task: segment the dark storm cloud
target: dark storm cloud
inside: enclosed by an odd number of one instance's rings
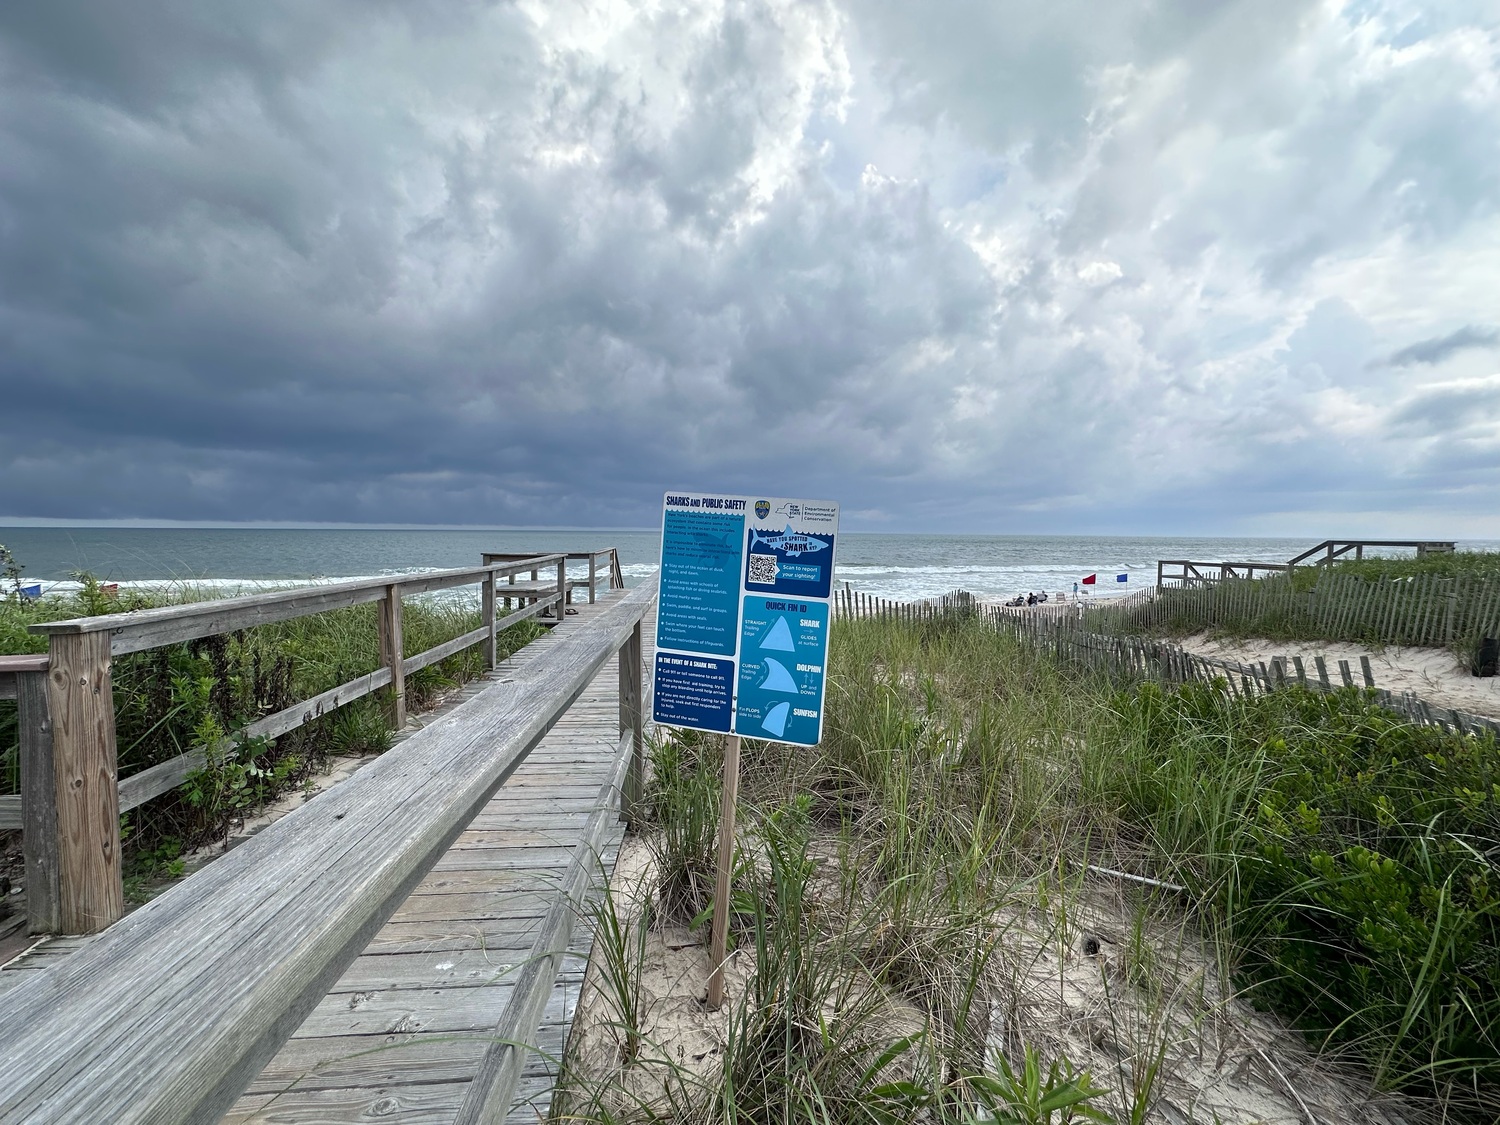
[[[1363,493],[1377,479],[1398,509],[1465,468],[1436,460],[1425,435],[1460,399],[1413,383],[1414,372],[1497,342],[1482,326],[1443,336],[1431,326],[1481,322],[1494,274],[1497,108],[1481,62],[1498,42],[1493,18],[1453,7],[1413,31],[1394,0],[1354,14],[1300,2],[1064,5],[707,0],[668,11],[555,5],[153,2],[121,7],[72,2],[0,10],[0,516],[613,524],[650,522],[662,488],[682,484],[833,495],[896,526],[1013,529],[1247,519]]]

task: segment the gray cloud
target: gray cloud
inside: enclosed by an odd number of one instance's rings
[[[1444,336],[1425,339],[1406,346],[1390,354],[1385,361],[1388,366],[1401,367],[1416,365],[1435,365],[1462,351],[1476,349],[1494,349],[1500,346],[1500,330],[1480,328],[1472,325],[1466,325]]]
[[[1495,494],[1469,479],[1489,447],[1477,432],[1460,464],[1429,447],[1432,428],[1481,404],[1424,381],[1427,366],[1497,341],[1482,327],[1493,288],[1500,106],[1481,61],[1500,47],[1494,13],[1454,6],[1414,24],[1397,0],[1341,11],[1292,0],[1107,6],[735,0],[605,16],[579,5],[215,4],[156,1],[119,13],[78,2],[0,11],[0,515],[510,523],[649,523],[663,487],[684,484],[833,495],[905,527],[1017,530],[1219,528],[1381,491],[1399,508],[1462,480],[1473,520],[1489,518]]]
[[[1487,380],[1433,387],[1414,396],[1394,413],[1391,420],[1394,426],[1431,434],[1457,434],[1476,424],[1500,418],[1500,379]]]

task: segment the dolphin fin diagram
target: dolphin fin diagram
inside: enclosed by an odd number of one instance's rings
[[[766,658],[767,674],[764,682],[760,685],[761,690],[794,694],[799,693],[799,688],[794,678],[785,666],[773,658]]]
[[[778,616],[759,644],[759,648],[763,650],[790,652],[795,652],[795,644],[792,637],[785,617]]]
[[[784,733],[790,709],[790,703],[783,701],[770,708],[762,722],[762,728],[779,739]]]

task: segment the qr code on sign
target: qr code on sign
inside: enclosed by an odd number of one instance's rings
[[[774,555],[755,553],[751,553],[749,560],[748,584],[775,585],[778,571],[777,561]]]

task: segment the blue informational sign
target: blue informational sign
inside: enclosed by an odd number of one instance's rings
[[[824,684],[839,507],[833,502],[697,493],[668,493],[665,499],[652,716],[657,723],[806,745],[816,744],[821,736]]]
[[[735,653],[741,545],[744,533],[744,516],[729,512],[667,509],[664,518],[657,643],[659,647],[731,656]]]
[[[658,652],[655,660],[653,713],[657,722],[706,730],[727,732],[731,730],[735,664],[733,660],[697,655]]]
[[[824,667],[828,645],[829,604],[821,601],[800,601],[756,596],[743,599],[738,695],[736,705],[736,730],[743,735],[808,745],[819,742],[824,688]]]

